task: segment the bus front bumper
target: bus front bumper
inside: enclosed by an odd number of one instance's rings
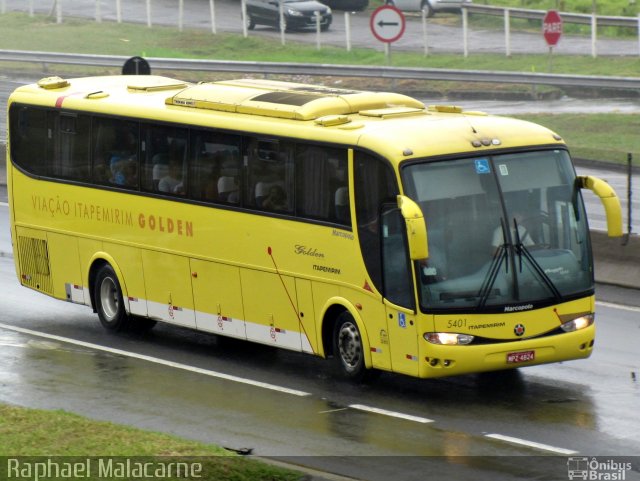
[[[595,324],[578,331],[553,335],[526,340],[476,345],[462,345],[448,346],[431,344],[425,340],[421,340],[421,353],[419,378],[430,378],[508,369],[585,358],[589,357],[593,350],[595,335]]]

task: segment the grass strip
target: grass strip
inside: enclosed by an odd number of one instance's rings
[[[0,479],[8,479],[9,459],[17,459],[23,469],[28,470],[30,464],[46,461],[46,457],[53,457],[54,462],[62,467],[66,463],[89,464],[92,476],[88,479],[110,479],[98,475],[111,473],[114,478],[124,471],[116,471],[123,465],[129,465],[129,472],[144,463],[150,463],[152,469],[158,469],[169,463],[185,463],[195,467],[198,474],[194,479],[222,481],[291,481],[301,479],[301,474],[240,456],[223,448],[164,434],[151,432],[107,422],[90,420],[78,415],[59,410],[51,411],[25,408],[0,404],[0,456],[7,457],[0,462]],[[169,476],[162,479],[190,479],[191,478]],[[111,459],[111,471],[105,468]]]

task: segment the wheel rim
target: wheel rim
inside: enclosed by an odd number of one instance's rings
[[[109,322],[116,318],[119,308],[118,289],[113,279],[107,277],[102,280],[100,287],[100,304],[104,315]]]
[[[359,333],[356,325],[351,322],[345,322],[340,329],[338,336],[338,346],[341,360],[348,371],[352,371],[356,369],[360,363],[362,355],[362,345]]]

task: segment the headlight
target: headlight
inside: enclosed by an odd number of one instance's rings
[[[436,333],[430,332],[423,335],[424,339],[433,344],[448,345],[465,345],[470,344],[474,340],[474,336],[466,334],[446,333]]]
[[[286,11],[288,15],[298,17],[303,16],[303,13],[299,11],[289,8],[288,7]]]
[[[560,326],[564,332],[572,332],[586,328],[593,324],[595,319],[595,314],[588,314],[564,323]]]
[[[328,15],[332,13],[332,12],[331,8],[328,7],[325,12],[326,15]]]

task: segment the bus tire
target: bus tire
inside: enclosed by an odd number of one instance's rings
[[[364,348],[360,332],[354,319],[350,313],[345,311],[338,316],[334,329],[333,336],[333,355],[336,367],[341,376],[350,380],[358,382],[364,381],[369,371],[366,367],[364,356]]]
[[[125,329],[128,325],[130,320],[124,306],[124,302],[121,288],[116,274],[114,270],[109,264],[104,264],[98,271],[96,275],[94,287],[94,296],[97,314],[102,325],[105,329],[115,332]]]

